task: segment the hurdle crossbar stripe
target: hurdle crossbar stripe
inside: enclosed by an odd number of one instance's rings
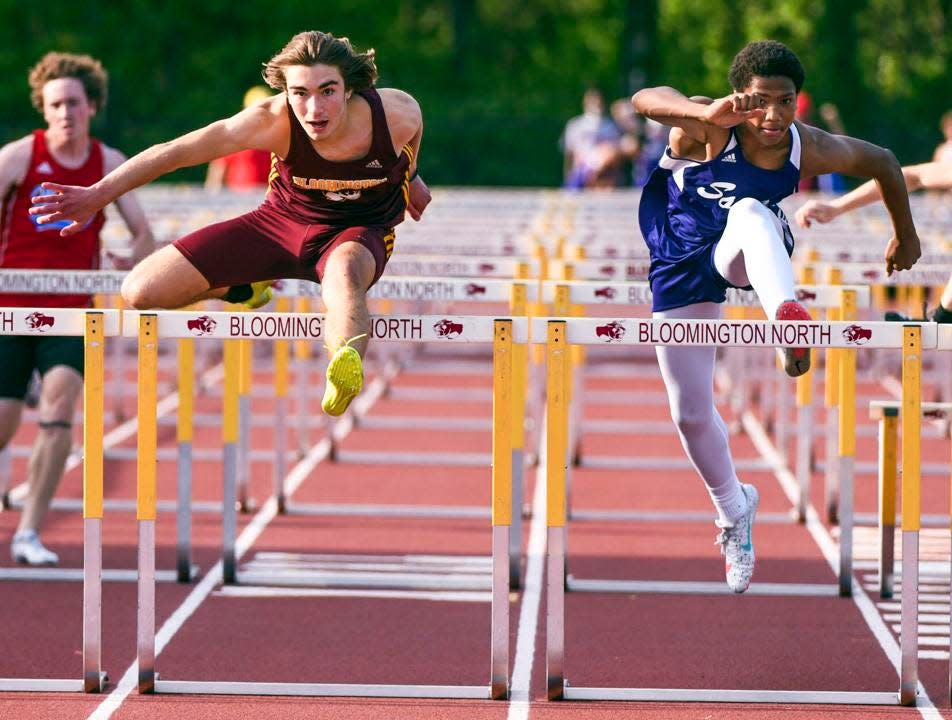
[[[779,347],[829,348],[900,348],[903,343],[903,325],[891,322],[815,321],[811,322],[748,320],[686,320],[599,317],[595,318],[574,318],[566,328],[566,343],[579,345],[674,346],[725,346],[770,348]],[[938,332],[935,323],[923,323],[922,327],[922,348],[933,349],[937,347]],[[531,318],[532,337],[545,337],[546,324],[551,318]]]
[[[165,311],[158,314],[158,331],[161,338],[204,337],[225,339],[258,338],[272,340],[281,339],[317,341],[322,342],[324,338],[324,315],[315,313],[257,313]],[[446,315],[372,316],[370,339],[381,342],[398,341],[412,342],[491,343],[494,337],[494,319],[489,316],[460,316]],[[520,344],[527,341],[528,325],[525,318],[513,318],[513,341]],[[124,326],[123,333],[133,336],[128,320]],[[131,311],[124,314],[134,316],[138,311]]]

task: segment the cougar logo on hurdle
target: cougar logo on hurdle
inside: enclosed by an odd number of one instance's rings
[[[433,325],[438,337],[449,339],[454,339],[462,334],[464,329],[461,323],[454,322],[448,319],[443,319]]]
[[[594,298],[603,298],[606,300],[612,300],[616,295],[616,289],[610,286],[605,286],[594,290]]]
[[[203,336],[213,333],[218,323],[212,318],[203,315],[187,321],[187,329],[197,336]]]
[[[478,295],[485,295],[486,291],[486,286],[480,285],[474,283],[470,283],[465,286],[465,292],[467,296],[472,297]]]
[[[606,342],[620,341],[625,335],[626,329],[620,321],[612,321],[610,323],[596,327],[596,337],[604,337]]]
[[[846,327],[842,332],[842,334],[847,343],[858,345],[864,345],[872,338],[872,330],[854,324]]]
[[[25,318],[26,325],[28,329],[44,332],[46,328],[52,328],[55,323],[55,318],[38,311],[30,314]]]
[[[795,290],[796,300],[801,302],[808,301],[817,301],[817,293],[814,291],[803,289],[803,288]]]

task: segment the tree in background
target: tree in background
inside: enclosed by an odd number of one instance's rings
[[[260,65],[298,30],[319,29],[350,37],[357,47],[377,49],[382,85],[407,88],[425,107],[426,178],[435,184],[557,186],[562,172],[557,138],[586,86],[599,86],[609,99],[624,96],[645,85],[670,84],[701,94],[723,94],[730,58],[748,40],[772,37],[794,47],[807,68],[807,86],[817,104],[836,102],[849,132],[893,148],[905,164],[926,159],[922,152],[938,142],[937,120],[948,107],[948,88],[952,86],[952,4],[946,0],[750,0],[741,12],[734,3],[691,0],[355,0],[333,3],[212,0],[165,0],[161,3],[53,0],[40,6],[0,0],[0,71],[9,81],[0,85],[0,141],[23,135],[35,121],[34,112],[18,90],[27,68],[49,49],[93,53],[110,66],[111,107],[95,128],[104,140],[134,151],[218,118],[260,77]],[[175,179],[200,182],[200,171],[184,171]]]

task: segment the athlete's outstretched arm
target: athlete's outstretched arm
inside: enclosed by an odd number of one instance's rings
[[[43,187],[54,192],[36,199],[30,213],[39,217],[40,224],[66,219],[72,222],[59,233],[64,236],[77,232],[95,213],[127,192],[177,169],[206,163],[215,158],[245,149],[263,149],[283,155],[287,152],[288,134],[286,110],[276,102],[252,106],[229,118],[218,121],[168,142],[155,145],[128,160],[90,187],[68,186],[44,182]],[[284,95],[274,96],[284,103]]]
[[[871,180],[848,193],[828,202],[813,200],[809,201],[799,208],[795,218],[802,227],[809,227],[812,221],[826,223],[844,213],[869,204],[883,198],[876,180]],[[952,190],[952,163],[942,162],[931,162],[907,166],[901,168],[906,187],[909,192],[922,189],[931,190]]]
[[[891,151],[873,144],[847,136],[832,135],[820,129],[798,123],[802,141],[801,178],[834,172],[856,177],[871,178],[877,185],[893,223],[894,234],[885,250],[886,274],[891,274],[893,270],[902,270],[911,268],[921,255],[920,243],[911,214],[905,180],[901,167]]]
[[[712,101],[690,98],[671,87],[644,88],[633,95],[632,104],[637,112],[665,125],[681,128],[690,138],[705,144],[711,142],[710,134],[711,128],[730,128],[756,115],[764,112],[757,97],[751,94],[743,93],[735,93]]]

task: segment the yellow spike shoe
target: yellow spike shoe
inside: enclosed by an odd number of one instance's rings
[[[351,340],[340,347],[331,359],[326,370],[326,387],[322,402],[322,408],[325,413],[332,416],[338,416],[344,413],[352,401],[362,389],[363,377],[362,360],[357,350],[348,344]]]
[[[250,284],[253,293],[251,297],[243,303],[251,309],[257,309],[267,304],[272,298],[272,288],[273,280],[267,280]]]

